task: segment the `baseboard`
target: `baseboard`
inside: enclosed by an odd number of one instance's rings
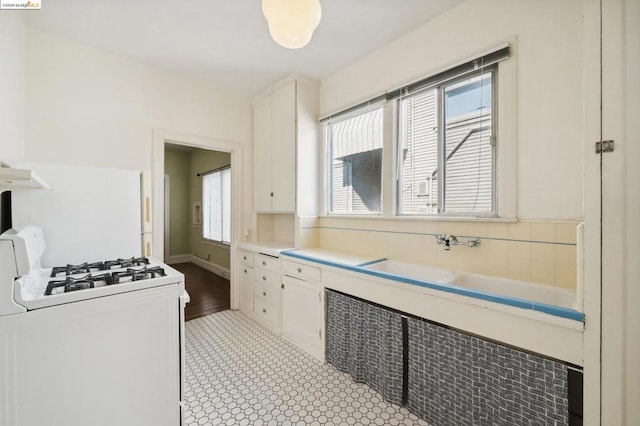
[[[192,262],[192,255],[188,254],[182,254],[178,255],[170,255],[164,262],[170,265],[172,264]]]
[[[194,255],[186,255],[189,256],[189,261],[215,274],[227,279],[230,279],[230,274],[229,269],[221,265],[206,261]]]

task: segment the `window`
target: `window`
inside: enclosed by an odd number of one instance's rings
[[[490,215],[495,212],[493,191],[495,155],[493,132],[493,112],[492,93],[495,70],[485,70],[421,91],[399,100],[398,165],[398,214],[427,214]]]
[[[329,212],[342,214],[359,213],[381,213],[383,122],[383,107],[378,107],[335,122],[329,122],[326,129],[329,149],[330,160],[329,181],[330,193]]]
[[[224,243],[230,243],[231,235],[231,169],[229,167],[203,175],[202,183],[203,191],[202,205],[203,219],[203,238]]]
[[[504,44],[474,58],[355,106],[322,119],[327,157],[325,168],[327,187],[327,214],[379,214],[386,217],[399,216],[439,216],[468,218],[515,217],[515,96],[514,89],[515,63],[509,60],[511,46]],[[498,143],[498,130],[506,143]],[[497,101],[500,92],[500,106]]]

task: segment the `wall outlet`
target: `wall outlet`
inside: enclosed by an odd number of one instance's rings
[[[243,231],[243,235],[245,239],[249,240],[251,237],[252,233],[250,228],[244,228]]]

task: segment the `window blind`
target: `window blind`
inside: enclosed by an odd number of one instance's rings
[[[495,64],[510,57],[510,47],[507,45],[499,48],[488,53],[474,58],[463,63],[410,84],[395,90],[389,92],[385,95],[387,100],[396,99],[403,96],[412,94],[470,73]]]
[[[203,179],[203,197],[202,201],[203,209],[203,237],[212,240],[229,243],[231,238],[231,231],[230,227],[231,219],[231,170],[228,166],[202,175]]]
[[[391,100],[417,92],[447,81],[460,77],[466,74],[497,63],[510,58],[510,47],[507,43],[490,50],[486,53],[476,56],[471,59],[440,72],[431,75],[425,78],[399,88],[388,91],[384,94],[370,99],[331,115],[321,118],[319,123],[324,123],[338,120],[346,118],[350,115],[360,113],[368,108],[374,108],[379,106],[386,101]]]

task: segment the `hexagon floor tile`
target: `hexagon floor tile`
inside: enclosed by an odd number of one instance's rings
[[[328,363],[322,363],[287,341],[271,332],[239,311],[229,310],[186,322],[185,426],[209,425],[428,425],[403,407],[383,401],[379,394],[364,384],[354,382],[350,376],[337,370]]]

